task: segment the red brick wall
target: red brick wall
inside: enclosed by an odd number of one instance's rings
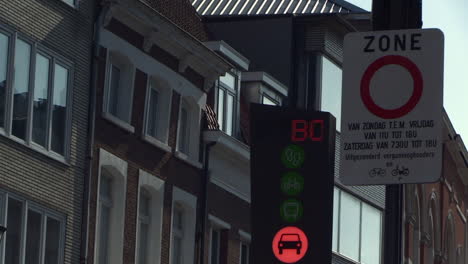
[[[161,63],[165,65],[176,72],[178,72],[179,63],[178,59],[163,49],[155,45],[153,45],[148,53],[143,50],[143,45],[144,37],[116,19],[112,18],[106,29],[123,39],[137,48],[143,52],[146,53]],[[190,67],[187,67],[184,72],[178,73],[194,84],[197,88],[203,89],[204,79],[202,75],[201,75]]]
[[[138,198],[138,170],[142,169],[162,179],[166,182],[165,186],[163,214],[162,253],[162,263],[169,263],[169,255],[172,195],[172,186],[174,185],[194,195],[199,197],[201,170],[178,159],[172,153],[168,153],[154,146],[144,142],[141,138],[143,123],[147,75],[138,69],[136,69],[134,86],[133,105],[131,124],[135,129],[135,133],[130,133],[101,117],[104,91],[106,55],[106,49],[101,47],[97,70],[98,72],[96,98],[95,141],[91,185],[89,240],[89,254],[88,263],[93,264],[94,252],[97,197],[97,189],[99,165],[99,149],[101,148],[128,162],[124,240],[124,248],[123,257],[124,263],[134,263],[135,255],[137,210]],[[169,135],[168,144],[175,150],[176,141],[180,95],[174,91],[172,98],[171,113],[169,125]]]
[[[139,0],[147,4],[162,14],[183,29],[200,40],[200,41],[204,41],[208,40],[208,39],[204,24],[201,21],[201,19],[196,12],[194,8],[188,0]]]

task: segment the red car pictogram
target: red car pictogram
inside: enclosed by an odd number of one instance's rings
[[[282,234],[279,242],[278,243],[279,254],[283,254],[283,250],[286,249],[294,249],[296,250],[296,254],[299,255],[301,250],[302,244],[299,234],[296,234],[289,233],[285,234]]]

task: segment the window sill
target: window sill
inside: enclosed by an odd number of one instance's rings
[[[333,254],[339,258],[340,258],[346,261],[352,263],[359,264],[361,263],[351,258],[341,254],[333,250],[332,249],[332,254]]]
[[[143,134],[142,137],[143,141],[144,141],[167,152],[172,152],[172,148],[165,143],[151,136]]]
[[[127,131],[128,132],[133,133],[135,132],[135,128],[129,124],[121,120],[107,112],[103,112],[102,115],[103,118],[112,123]]]
[[[63,156],[61,156],[52,151],[48,151],[40,146],[32,142],[28,144],[27,142],[21,139],[11,135],[9,136],[2,130],[0,128],[0,135],[17,143],[28,148],[29,149],[39,153],[64,165],[68,167],[70,166],[70,162]]]
[[[174,155],[178,158],[182,160],[199,169],[202,169],[203,167],[203,165],[199,162],[194,160],[187,156],[188,155],[179,151],[175,151],[175,153]]]

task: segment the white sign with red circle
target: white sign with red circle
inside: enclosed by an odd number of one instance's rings
[[[340,137],[340,177],[342,182],[347,185],[393,184],[435,182],[441,177],[442,161],[443,63],[444,35],[439,29],[423,29],[421,30],[399,30],[351,33],[346,35],[344,43],[341,126]]]

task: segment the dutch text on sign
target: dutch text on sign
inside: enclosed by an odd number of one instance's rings
[[[442,167],[442,145],[443,49],[443,33],[436,29],[423,29],[349,33],[345,38],[343,69],[343,82],[341,128],[340,177],[343,183],[349,185],[413,183],[433,182],[440,178]]]

